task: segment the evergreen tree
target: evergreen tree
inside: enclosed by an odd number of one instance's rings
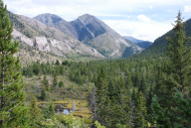
[[[41,89],[40,95],[39,99],[40,97],[40,100],[44,101],[47,100],[48,95],[46,90],[45,89]]]
[[[55,74],[53,77],[53,88],[56,87],[57,87],[58,83],[57,76]]]
[[[41,81],[41,85],[42,83],[41,88],[47,91],[51,90],[50,89],[49,81],[48,81],[46,76],[44,76],[42,82]]]
[[[13,28],[10,20],[8,14],[6,6],[5,7],[2,1],[3,0],[0,0],[0,127],[3,128],[19,128],[17,127],[23,128],[28,127],[28,111],[26,107],[24,105],[24,98],[23,87],[20,68],[19,60],[15,55],[15,54],[18,50],[18,43],[14,41],[12,41],[12,37],[11,34],[13,30]]]
[[[55,114],[54,105],[51,101],[46,108],[44,108],[43,112],[44,110],[44,117],[47,119],[51,119],[54,115]]]
[[[108,108],[110,101],[108,97],[108,82],[106,78],[106,75],[103,69],[102,69],[99,74],[96,83],[95,81],[96,91],[96,106],[95,104],[96,113],[94,118],[100,122],[101,123],[105,125],[107,122],[107,120],[111,117],[108,117],[109,107]]]
[[[147,114],[146,101],[146,100],[142,92],[137,92],[136,96],[135,105],[135,117],[134,124],[134,128],[145,128],[147,126],[147,122],[146,118]]]
[[[41,122],[43,119],[41,111],[38,107],[36,102],[37,102],[35,97],[33,97],[30,105],[30,123],[32,128],[41,128]]]
[[[165,115],[165,117],[161,119],[162,118],[157,118],[157,123],[162,126],[172,128],[183,125],[183,122],[189,120],[187,119],[191,116],[190,113],[180,113],[180,106],[182,106],[179,101],[179,97],[175,97],[175,95],[180,94],[178,93],[182,94],[185,99],[189,100],[190,96],[189,97],[190,91],[190,83],[191,75],[190,77],[191,71],[191,66],[190,68],[191,60],[191,53],[189,48],[187,48],[188,39],[186,37],[184,29],[184,24],[181,15],[180,11],[177,17],[176,24],[174,28],[174,32],[172,37],[168,39],[168,50],[166,60],[163,64],[161,69],[163,73],[159,75],[160,80],[157,85],[155,90],[157,90],[156,92],[158,99],[159,104],[154,105],[159,107],[157,108],[161,108],[160,111],[160,115],[166,114]],[[186,108],[186,104],[184,104],[185,106]]]
[[[189,86],[190,88],[190,83],[191,75],[190,77],[191,69],[190,65],[191,63],[191,51],[189,47],[188,49],[186,43],[188,43],[188,39],[185,34],[184,24],[181,15],[181,14],[179,11],[177,18],[176,22],[175,20],[176,26],[175,24],[174,31],[175,31],[174,36],[168,39],[168,54],[169,60],[167,66],[168,67],[167,72],[170,77],[170,81],[172,86],[185,94],[188,94]]]

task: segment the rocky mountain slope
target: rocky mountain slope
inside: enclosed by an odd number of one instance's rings
[[[71,24],[60,17],[56,15],[47,13],[43,14],[41,14],[33,18],[47,25],[55,28],[61,31],[66,34],[68,34],[68,35],[73,37],[77,37],[77,34],[74,28]]]
[[[44,53],[45,54],[49,54],[54,56],[63,57],[79,56],[83,56],[99,58],[103,58],[103,57],[97,50],[82,43],[77,40],[71,36],[53,27],[48,26],[42,23],[37,20],[26,17],[25,16],[17,15],[10,13],[10,17],[12,22],[13,22],[14,30],[13,35],[14,39],[18,40],[22,44],[27,44],[31,49],[35,49]]]
[[[82,57],[93,58],[98,58],[100,59],[109,57],[110,58],[114,58],[127,57],[140,52],[142,48],[133,43],[125,39],[120,35],[100,20],[93,16],[88,14],[81,16],[75,20],[70,22],[66,21],[60,17],[53,14],[42,14],[34,18],[30,18],[25,16],[19,15],[14,14],[10,12],[9,15],[14,27],[14,30],[12,34],[15,39],[21,42],[21,49],[18,55],[22,57],[24,62],[35,61],[53,61],[65,58],[78,58]]]
[[[88,14],[81,16],[75,20],[70,22],[67,22],[58,16],[51,14],[42,14],[34,18],[45,24],[49,26],[54,27],[60,30],[60,31],[64,31],[62,27],[59,26],[65,26],[64,28],[66,28],[71,31],[73,38],[74,37],[79,41],[80,41],[84,44],[88,45],[93,48],[100,52],[103,56],[108,57],[127,57],[134,54],[138,53],[143,49],[138,46],[137,45],[123,39],[123,37],[121,36],[116,32],[108,26],[105,23],[93,16]]]

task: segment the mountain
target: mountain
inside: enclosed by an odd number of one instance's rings
[[[14,28],[13,37],[20,42],[24,46],[29,46],[32,50],[36,49],[35,50],[39,51],[44,54],[49,54],[52,56],[62,57],[63,58],[79,56],[98,58],[103,58],[103,56],[95,49],[91,47],[80,42],[71,36],[53,27],[48,26],[42,23],[35,19],[31,19],[31,18],[11,13],[8,14],[10,14],[10,18],[13,24]]]
[[[127,41],[120,35],[100,20],[93,16],[88,14],[81,16],[74,21],[68,22],[56,15],[47,13],[39,15],[34,18],[30,18],[25,16],[13,14],[14,13],[9,12],[10,18],[14,26],[14,30],[12,34],[15,40],[18,40],[21,44],[21,51],[18,55],[25,59],[22,61],[44,61],[42,62],[59,60],[65,58],[79,58],[83,57],[90,58],[97,58],[101,59],[106,57],[117,58],[126,57],[142,52],[142,48],[134,44],[129,41]]]
[[[124,36],[124,39],[133,43],[144,49],[145,49],[151,46],[152,44],[152,42],[148,41],[140,40],[130,36]]]
[[[68,34],[68,35],[73,37],[77,37],[77,34],[75,30],[71,24],[60,17],[56,15],[47,13],[43,14],[41,14],[33,18],[47,25],[55,28],[61,31],[66,34]]]
[[[83,15],[79,17],[75,20],[70,22],[68,22],[58,16],[51,14],[49,14],[45,13],[47,14],[42,14],[35,17],[34,19],[35,19],[49,26],[49,27],[53,27],[56,28],[61,31],[68,34],[68,35],[72,35],[75,39],[79,41],[83,44],[87,45],[90,47],[94,48],[104,56],[107,57],[127,57],[134,54],[138,53],[143,49],[138,46],[137,45],[125,40],[116,32],[108,26],[105,23],[98,19],[94,16],[87,14]]]
[[[98,36],[103,34],[107,32],[112,32],[114,31],[101,21],[95,17],[91,15],[87,14],[80,16],[79,18],[71,22],[72,25],[75,29],[78,34],[78,36],[77,36],[80,41],[87,42],[92,39],[96,38]]]
[[[105,56],[108,57],[127,57],[140,52],[143,49],[138,46],[130,42],[123,39],[123,37],[116,32],[111,28],[108,26],[103,22],[94,16],[87,14],[86,14],[79,17],[75,20],[71,22],[71,23],[75,29],[78,34],[78,40],[79,40],[90,46],[94,47],[96,49]]]
[[[161,54],[165,52],[167,45],[167,39],[168,37],[172,37],[174,35],[174,31],[173,29],[171,30],[165,34],[155,40],[153,44],[147,49],[142,53],[145,54],[152,54],[150,53],[155,54]],[[184,25],[185,31],[187,36],[191,36],[191,19],[188,20],[184,23],[185,27]]]

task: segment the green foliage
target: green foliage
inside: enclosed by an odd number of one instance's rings
[[[37,104],[36,98],[33,97],[31,102],[30,105],[30,110],[29,108],[30,112],[30,124],[31,128],[41,128],[41,123],[43,119],[43,116],[41,111]]]
[[[145,128],[147,126],[147,122],[146,118],[147,114],[146,101],[142,92],[136,92],[138,93],[134,94],[136,96],[132,99],[134,99],[134,105],[135,103],[134,110],[134,115],[135,117],[133,121],[134,125],[134,128]]]
[[[55,114],[54,105],[53,103],[49,103],[45,108],[43,108],[44,117],[47,119],[51,119],[54,115]]]
[[[97,121],[95,121],[95,127],[98,128],[105,128],[105,126],[103,126]]]
[[[57,115],[56,117],[58,121],[62,123],[64,126],[64,127],[71,128],[84,128],[89,126],[85,125],[84,120],[80,118],[75,117],[70,115]]]
[[[73,62],[65,61],[61,64],[46,64],[34,63],[23,69],[23,73],[25,76],[40,75],[50,75],[52,81],[52,77],[54,85],[56,85],[51,92],[45,89],[48,93],[58,92],[58,89],[63,90],[62,94],[69,93],[74,96],[76,93],[78,97],[81,93],[86,92],[90,93],[89,99],[93,114],[93,120],[101,122],[96,124],[99,128],[101,124],[108,128],[139,128],[152,127],[156,126],[160,128],[186,128],[190,126],[190,110],[191,112],[190,103],[191,96],[190,77],[190,66],[191,62],[190,55],[191,55],[190,48],[187,47],[188,40],[184,33],[182,20],[179,13],[174,30],[174,36],[168,39],[169,42],[167,55],[157,56],[141,56],[141,55],[126,59],[93,61],[87,62]],[[68,127],[72,127],[73,121],[73,117],[61,116],[57,120],[51,119],[50,123],[63,125]],[[58,79],[54,76],[59,76],[63,78],[69,78],[68,80],[73,82],[78,87],[68,86],[68,83],[61,79]],[[81,123],[77,123],[73,126],[82,127]],[[64,90],[62,86],[63,86],[62,80],[64,83]],[[60,88],[56,88],[58,84]],[[46,81],[41,83],[47,83]],[[48,97],[44,99],[50,99]]]
[[[60,81],[58,84],[59,87],[63,87],[64,85],[63,81]]]
[[[2,1],[3,0],[0,0],[0,127],[3,128],[13,128],[20,127],[24,128],[28,127],[29,121],[29,119],[28,110],[26,106],[25,108],[24,101],[23,84],[20,69],[19,59],[14,56],[18,49],[18,43],[14,41],[12,41],[12,37],[11,34],[13,30],[12,25],[9,18],[6,6],[5,7]]]
[[[54,88],[57,87],[58,83],[57,76],[55,74],[53,77],[53,86]]]
[[[48,92],[44,89],[42,89],[40,95],[39,99],[43,101],[47,100],[48,96]]]
[[[181,16],[181,13],[179,12],[174,29],[174,36],[168,39],[168,48],[167,59],[164,63],[160,68],[161,72],[158,77],[160,78],[160,82],[159,80],[156,87],[156,93],[158,97],[158,102],[155,98],[154,100],[153,107],[155,108],[154,113],[157,123],[163,127],[167,127],[171,128],[183,126],[184,127],[188,127],[186,123],[182,123],[187,121],[190,115],[189,113],[183,112],[179,115],[180,108],[178,108],[182,106],[179,101],[180,101],[181,97],[177,97],[181,95],[183,96],[186,102],[190,97],[190,78],[191,80],[190,74],[191,54],[190,49],[188,49],[186,45],[187,41],[188,41],[186,36],[185,35],[183,23]],[[178,92],[180,95],[176,96]],[[186,109],[189,110],[189,108]]]

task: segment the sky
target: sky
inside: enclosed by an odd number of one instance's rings
[[[50,13],[55,14],[60,16],[64,19],[68,21],[74,20],[78,17],[84,14],[90,14],[95,16],[106,23],[108,25],[119,33],[124,36],[132,36],[139,39],[153,41],[157,38],[161,36],[165,33],[172,29],[174,21],[179,10],[182,12],[185,21],[191,18],[191,0],[4,0],[4,3],[7,4],[8,9],[14,13],[30,17],[34,17],[39,14],[46,13]]]

